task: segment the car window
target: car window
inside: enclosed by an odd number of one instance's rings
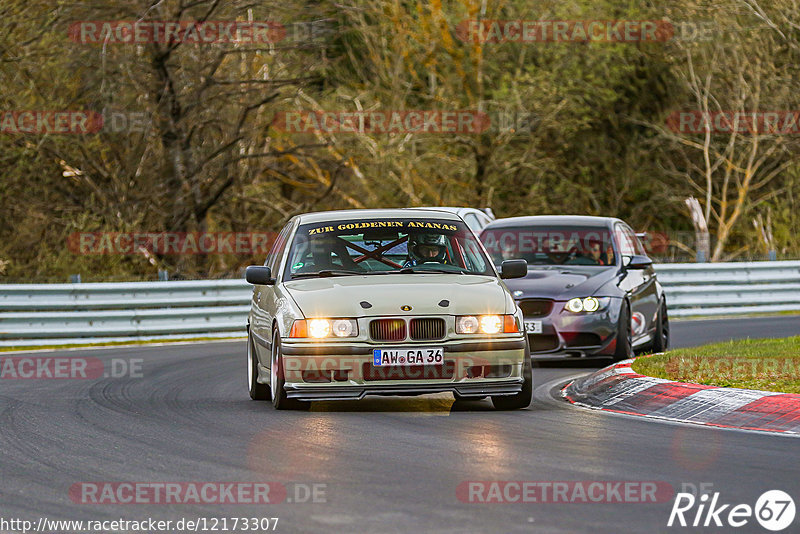
[[[629,226],[625,226],[626,234],[628,234],[630,239],[632,239],[637,254],[642,255],[648,255],[640,239],[636,235],[636,234]]]
[[[350,220],[300,225],[293,238],[285,271],[285,279],[316,275],[321,271],[341,271],[337,274],[385,274],[409,268],[412,273],[428,271],[496,275],[473,233],[462,221],[436,219],[398,219]]]
[[[273,273],[273,276],[276,276],[281,257],[282,257],[293,222],[288,222],[278,235],[272,248],[269,253],[265,262],[265,265],[269,267]]]
[[[489,227],[482,232],[480,238],[493,261],[499,265],[504,260],[521,258],[526,260],[529,265],[571,265],[604,266],[613,265],[615,260],[613,246],[609,230],[605,226],[541,225],[493,228]]]
[[[643,253],[638,251],[637,248],[643,250],[632,230],[628,227],[624,225],[618,224],[615,228],[615,234],[621,255],[626,256],[631,256]]]
[[[479,232],[483,226],[476,215],[472,213],[467,213],[463,218],[469,228],[475,232]]]

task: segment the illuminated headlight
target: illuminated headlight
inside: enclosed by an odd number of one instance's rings
[[[593,312],[599,310],[599,302],[596,298],[592,297],[584,298],[583,305],[583,310],[587,312]]]
[[[292,326],[289,336],[291,338],[304,338],[308,337],[318,339],[333,337],[356,337],[358,334],[358,328],[356,320],[352,319],[326,319],[319,318],[315,319],[309,319],[295,320]]]
[[[584,298],[575,298],[571,299],[566,303],[565,308],[568,311],[574,313],[589,312],[589,313],[598,311],[607,307],[610,301],[610,297],[603,297],[599,298],[593,297],[588,297]]]
[[[328,336],[331,332],[331,325],[329,320],[325,319],[312,319],[308,321],[308,332],[312,338],[323,338]]]
[[[480,317],[480,330],[484,333],[490,334],[494,334],[500,332],[503,324],[502,320],[499,316],[495,315],[485,315]]]
[[[484,315],[480,316],[460,316],[456,317],[456,333],[461,334],[480,334],[515,333],[519,332],[519,326],[514,315]]]

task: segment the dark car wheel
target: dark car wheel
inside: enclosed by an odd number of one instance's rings
[[[252,400],[266,401],[270,399],[270,393],[269,386],[257,382],[258,375],[257,362],[257,357],[255,353],[252,336],[248,328],[247,350],[248,382],[249,394]]]
[[[616,343],[616,348],[613,357],[613,361],[621,361],[629,358],[633,356],[632,345],[632,341],[631,318],[629,304],[623,301],[618,324],[618,329]]]
[[[662,302],[661,306],[657,315],[656,324],[656,330],[654,334],[654,339],[652,345],[652,352],[655,353],[663,352],[667,350],[669,346],[669,323],[666,303]]]
[[[532,366],[530,352],[526,343],[525,358],[523,364],[523,382],[522,389],[518,394],[507,396],[492,396],[491,398],[493,405],[496,410],[510,410],[523,409],[529,406],[532,400]]]
[[[283,369],[283,361],[282,357],[280,336],[277,328],[274,328],[272,347],[272,354],[270,372],[270,379],[272,395],[272,403],[275,408],[279,410],[308,410],[310,407],[310,402],[305,402],[294,399],[288,398],[284,387],[285,383]]]

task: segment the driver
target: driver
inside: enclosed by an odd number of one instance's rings
[[[595,240],[591,240],[589,244],[588,257],[594,261],[598,265],[610,265],[613,261],[613,250],[610,245],[608,247],[605,252],[602,249],[602,245],[601,241]]]
[[[403,267],[414,266],[425,263],[446,263],[447,249],[447,241],[445,236],[441,234],[413,234],[409,236],[408,247],[409,257]]]

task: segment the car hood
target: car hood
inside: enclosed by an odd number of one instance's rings
[[[604,269],[592,268],[575,268],[566,266],[558,269],[529,269],[528,274],[523,278],[505,280],[506,284],[511,292],[522,291],[522,295],[515,294],[515,299],[526,298],[545,298],[559,300],[567,300],[574,297],[599,296],[619,296],[620,292],[615,283],[618,275],[617,268],[613,267]]]
[[[475,314],[494,314],[513,313],[515,304],[499,279],[486,276],[437,274],[389,274],[387,275],[347,276],[306,279],[287,282],[283,285],[306,317],[356,317],[386,315]],[[410,311],[402,311],[400,306],[412,306]],[[361,304],[363,300],[372,306],[364,309]],[[445,307],[438,304],[445,299],[450,304]]]

